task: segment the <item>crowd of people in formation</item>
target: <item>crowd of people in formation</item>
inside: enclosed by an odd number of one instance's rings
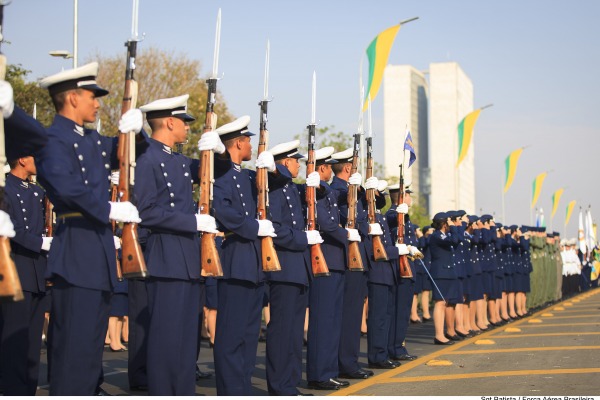
[[[188,95],[158,100],[124,113],[119,122],[119,132],[136,134],[135,203],[111,200],[111,184],[118,183],[117,141],[83,125],[96,121],[100,98],[108,93],[96,83],[97,62],[44,78],[40,85],[48,90],[57,113],[51,126],[46,129],[14,104],[12,87],[0,81],[0,107],[5,121],[6,153],[10,168],[5,187],[6,211],[0,211],[0,236],[9,237],[25,300],[1,305],[0,371],[4,395],[36,395],[44,316],[49,310],[50,322],[46,333],[50,395],[103,395],[102,355],[106,344],[113,351],[128,351],[129,389],[156,395],[195,395],[196,381],[208,375],[197,368],[201,337],[209,337],[213,350],[217,395],[251,395],[259,335],[266,341],[266,372],[269,395],[299,395],[303,367],[303,342],[306,346],[305,370],[309,389],[335,390],[374,375],[372,369],[393,369],[418,357],[407,349],[406,335],[410,324],[434,320],[436,345],[448,345],[529,314],[530,309],[588,288],[594,280],[592,257],[575,254],[572,241],[565,242],[543,228],[500,224],[490,215],[472,216],[461,210],[435,213],[430,226],[418,227],[409,220],[412,189],[371,177],[365,180],[352,168],[353,148],[337,152],[330,146],[314,151],[315,168],[301,185],[295,183],[303,158],[297,140],[278,144],[257,156],[255,167],[268,170],[269,206],[267,218],[257,216],[257,172],[241,167],[253,157],[248,115],[201,135],[197,149],[214,153],[213,213],[199,213],[193,198],[193,185],[198,183],[199,161],[174,151],[176,145],[185,141],[194,117],[187,112]],[[119,283],[116,253],[122,245],[110,222],[136,223],[149,276]],[[223,277],[205,279],[200,272],[200,235],[215,234]],[[263,273],[262,240],[271,238],[282,270]],[[306,193],[316,192],[316,229],[306,229]],[[311,255],[312,246],[320,246],[329,272],[314,276]],[[367,334],[368,366],[359,364],[361,331]],[[359,248],[355,261],[363,267],[348,270],[350,248]],[[356,204],[349,204],[349,190],[358,189]],[[45,221],[49,205],[53,206],[55,217]],[[374,256],[373,242],[386,257]],[[263,309],[268,325],[261,333]],[[382,213],[389,193],[392,206]],[[152,132],[143,130],[144,115]],[[346,228],[350,215],[357,223]],[[378,209],[374,217],[368,213],[369,207]]]

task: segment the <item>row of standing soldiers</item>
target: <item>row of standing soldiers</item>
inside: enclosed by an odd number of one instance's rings
[[[198,150],[214,152],[213,216],[198,213],[193,197],[193,184],[198,182],[199,161],[173,151],[176,144],[185,142],[193,117],[187,113],[187,95],[156,101],[124,113],[119,122],[119,132],[136,132],[135,206],[129,201],[114,202],[110,197],[111,171],[117,168],[117,141],[83,125],[96,121],[100,98],[108,93],[96,84],[97,62],[42,79],[41,86],[48,89],[57,113],[51,126],[46,129],[17,107],[5,116],[8,137],[20,137],[18,151],[8,156],[12,167],[5,191],[14,204],[9,210],[11,221],[0,212],[0,234],[13,237],[13,252],[27,300],[3,305],[3,328],[0,354],[4,393],[34,395],[37,384],[43,303],[46,278],[53,284],[48,339],[50,395],[89,395],[101,393],[103,344],[107,328],[111,292],[118,281],[115,254],[120,242],[114,237],[110,221],[139,224],[149,278],[130,281],[129,381],[131,389],[146,390],[152,395],[194,395],[199,331],[205,287],[200,268],[200,233],[223,233],[219,251],[224,276],[218,280],[218,309],[214,354],[218,395],[252,395],[251,379],[254,371],[265,284],[269,284],[270,320],[267,333],[267,381],[270,395],[297,395],[301,378],[304,313],[309,308],[306,372],[309,388],[331,390],[350,385],[345,379],[366,379],[374,373],[359,366],[360,327],[365,296],[369,296],[368,359],[370,368],[395,369],[402,360],[413,360],[404,345],[413,295],[413,279],[399,277],[398,258],[421,253],[414,246],[393,241],[394,227],[380,214],[369,224],[365,191],[375,190],[377,209],[384,207],[386,183],[371,176],[359,190],[356,228],[346,228],[349,185],[363,185],[362,175],[351,171],[352,149],[333,154],[333,147],[316,151],[316,171],[309,175],[304,186],[293,183],[300,170],[298,141],[283,143],[259,154],[255,167],[269,170],[269,219],[257,219],[255,172],[241,166],[252,158],[250,118],[246,116],[201,135]],[[54,207],[57,223],[53,238],[44,237],[42,189],[27,182],[34,173]],[[282,268],[279,272],[264,273],[261,264],[261,237],[272,237]],[[317,231],[305,230],[303,190],[311,186],[317,191]],[[320,244],[330,272],[329,276],[313,277],[308,246]],[[364,271],[348,272],[348,244],[359,242]],[[374,261],[371,239],[380,236],[387,254],[386,261]],[[14,102],[9,84],[0,85],[0,107]],[[143,129],[143,112],[152,131],[151,137]],[[404,202],[397,211],[407,215],[408,205]]]

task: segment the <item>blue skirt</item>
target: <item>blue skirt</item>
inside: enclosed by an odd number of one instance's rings
[[[110,309],[109,316],[114,317],[123,317],[128,315],[128,295],[125,293],[113,293],[110,302]]]
[[[433,300],[436,301],[445,299],[448,304],[462,304],[463,302],[462,287],[461,282],[457,279],[438,279],[435,281],[439,290],[434,286],[433,293]]]
[[[469,293],[467,297],[468,301],[474,301],[479,300],[484,298],[483,279],[483,274],[473,274],[469,279]]]

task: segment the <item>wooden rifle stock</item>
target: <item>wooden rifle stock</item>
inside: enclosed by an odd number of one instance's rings
[[[399,267],[400,277],[405,278],[413,278],[412,271],[409,264],[407,255],[399,255]],[[397,220],[398,228],[397,237],[398,235],[397,242],[399,244],[404,244],[405,220],[405,214],[398,213]],[[403,174],[402,165],[400,165],[400,180],[399,185],[400,187],[398,204],[404,203],[404,181]]]
[[[257,168],[256,173],[256,182],[258,194],[257,203],[257,213],[258,219],[263,220],[267,219],[268,213],[268,173],[266,168]],[[281,267],[274,245],[272,237],[268,236],[261,237],[262,267],[264,272],[270,272],[281,271]],[[260,121],[260,129],[258,151],[258,155],[267,150],[268,144],[268,138],[269,134],[266,125],[268,108],[268,99],[258,102],[261,110]]]
[[[313,244],[311,247],[311,266],[314,277],[330,276],[330,272],[321,248],[320,244]],[[307,214],[306,229],[307,231],[316,230],[316,188],[306,186],[306,192]],[[308,126],[309,135],[308,148],[308,155],[306,165],[306,174],[307,178],[312,172],[315,172],[316,165],[314,145],[315,139],[315,125],[312,124]]]
[[[212,150],[204,150],[200,152],[200,165],[198,174],[200,182],[200,193],[198,207],[198,213],[209,215],[212,210],[214,166],[214,154]],[[216,234],[213,233],[201,232],[201,275],[205,277],[219,277],[223,276],[223,271],[215,240]],[[211,78],[207,80],[208,90],[204,132],[212,131],[216,128],[217,120],[217,116],[214,112],[214,105],[216,97],[216,78]]]
[[[10,255],[10,243],[8,237],[0,237],[0,301],[5,302],[24,300],[23,292],[15,264]],[[4,119],[0,117],[0,168],[3,169],[6,164],[4,126]],[[7,61],[5,56],[0,53],[0,80],[5,80],[6,66]],[[4,173],[0,173],[0,204],[4,210],[3,200],[4,196],[5,177]],[[0,3],[0,34],[2,25],[4,3]]]
[[[115,252],[116,266],[116,270],[117,278],[119,282],[123,281],[123,275],[119,254],[119,252],[116,248]],[[118,189],[117,185],[111,185],[111,201],[117,201],[117,195]],[[116,221],[112,221],[112,228],[113,236],[116,236],[116,230],[117,226]]]
[[[122,238],[120,272],[117,266],[117,275],[127,278],[145,278],[148,273],[139,241],[137,229],[137,223],[129,222],[123,224],[121,237]],[[134,185],[135,163],[135,136],[133,132],[119,133],[118,153],[120,174],[117,194],[120,202],[133,201],[131,194]],[[133,39],[126,42],[127,52],[125,84],[121,113],[123,114],[136,107],[138,86],[134,78],[134,72],[137,42]]]
[[[383,244],[381,236],[377,235],[373,235],[372,238],[374,261],[386,261],[388,258],[387,253]],[[372,224],[377,223],[376,214],[375,193],[375,189],[366,189],[366,195],[368,206],[368,215],[369,223]],[[372,137],[366,137],[367,149],[367,156],[366,179],[373,177],[373,169],[374,161],[372,157]]]
[[[45,215],[44,220],[44,232],[46,237],[53,237],[54,217],[53,206],[48,197],[49,196],[45,196],[44,203],[44,211]]]
[[[349,185],[347,197],[348,209],[346,228],[351,229],[356,229],[356,222],[358,194],[358,185]],[[364,271],[363,263],[358,242],[350,241],[348,247],[348,267],[350,271]],[[360,144],[360,133],[355,134],[354,147],[354,151],[352,160],[351,175],[358,171],[358,167]]]

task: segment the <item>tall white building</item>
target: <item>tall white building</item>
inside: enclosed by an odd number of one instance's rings
[[[464,209],[467,213],[476,213],[475,206],[474,149],[472,142],[466,157],[456,169],[456,164],[458,157],[458,125],[463,118],[473,110],[473,86],[471,81],[457,63],[451,62],[430,64],[428,83],[424,73],[409,65],[387,66],[383,77],[384,105],[384,162],[386,178],[398,176],[400,164],[403,156],[402,152],[406,129],[410,130],[412,135],[418,161],[405,173],[405,182],[411,182],[420,203],[432,215],[440,211]]]
[[[440,211],[463,209],[468,213],[476,213],[475,205],[474,146],[472,141],[466,157],[456,169],[456,165],[458,158],[458,125],[463,118],[473,110],[473,84],[469,78],[456,62],[452,62],[430,64],[429,75],[430,92],[429,103],[429,149],[431,178],[430,213],[434,214]]]
[[[427,118],[427,100],[428,94],[427,83],[424,73],[408,65],[388,65],[385,70],[383,80],[384,102],[384,166],[386,178],[399,177],[399,166],[406,157],[406,165],[404,173],[406,183],[410,183],[417,194],[419,203],[427,208],[429,187],[427,167],[428,163]],[[407,129],[411,132],[417,160],[408,170],[409,154],[402,151]]]

